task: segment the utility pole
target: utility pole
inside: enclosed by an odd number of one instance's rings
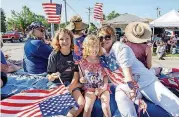
[[[159,7],[156,8],[157,14],[157,19],[160,15],[160,11],[161,12]]]
[[[88,23],[89,25],[88,32],[89,34],[90,22],[90,17],[92,12],[90,11],[94,8],[89,7],[88,9],[87,7],[88,13],[87,11],[88,15]]]
[[[54,23],[51,23],[51,38],[55,37],[54,36]],[[50,3],[52,3],[52,0],[50,0]]]
[[[62,0],[64,1],[65,9],[65,23],[67,26],[67,12],[66,5],[66,3],[67,5],[66,0]]]

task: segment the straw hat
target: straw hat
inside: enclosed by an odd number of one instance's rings
[[[143,43],[151,40],[151,36],[152,32],[150,26],[148,24],[140,22],[131,22],[133,23],[129,23],[126,28],[125,31],[125,36],[127,37],[128,41],[135,43]]]
[[[82,20],[80,16],[73,16],[70,21],[70,22],[66,27],[66,29],[71,30],[73,30],[80,31],[85,29],[88,28],[88,25],[82,22]]]

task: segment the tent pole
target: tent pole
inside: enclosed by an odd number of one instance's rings
[[[152,40],[154,36],[154,25],[153,27],[153,31]]]

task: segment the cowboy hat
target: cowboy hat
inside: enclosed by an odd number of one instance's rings
[[[70,22],[66,27],[66,29],[71,30],[69,31],[75,30],[76,31],[80,31],[85,29],[88,28],[88,25],[82,22],[82,20],[80,16],[73,16],[70,21]]]
[[[143,43],[151,40],[151,35],[152,33],[151,29],[148,24],[140,22],[132,22],[128,24],[125,29],[125,36],[126,36],[128,41],[135,43]]]

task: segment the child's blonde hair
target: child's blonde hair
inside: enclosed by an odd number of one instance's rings
[[[59,35],[62,33],[66,33],[70,36],[71,42],[71,47],[70,45],[72,51],[74,47],[73,40],[73,36],[72,32],[67,29],[61,28],[63,29],[59,29],[56,33],[52,41],[52,44],[51,44],[55,51],[59,51],[61,48],[59,42]]]
[[[89,56],[90,53],[89,48],[93,45],[97,43],[98,45],[99,43],[99,49],[98,56],[101,56],[102,54],[102,49],[100,41],[97,37],[98,36],[92,35],[88,35],[84,40],[83,44],[82,48],[83,46],[83,58],[87,58],[85,57]]]

